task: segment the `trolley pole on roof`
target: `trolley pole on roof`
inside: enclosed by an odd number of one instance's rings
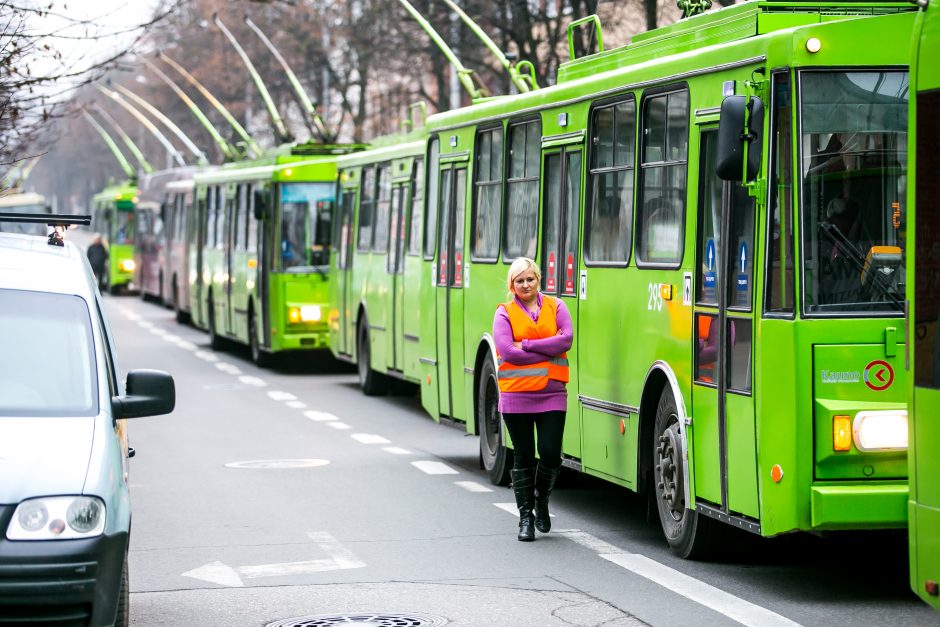
[[[94,105],[98,113],[111,127],[120,137],[129,150],[135,157],[144,173],[149,174],[153,172],[153,167],[146,159],[141,151],[114,118],[107,113],[101,106],[95,103]]]
[[[190,73],[184,68],[161,51],[158,56],[198,90],[216,109],[230,125],[244,142],[249,152],[255,157],[259,157],[263,152],[260,147],[222,103]]]
[[[484,97],[484,93],[475,85],[471,77],[472,71],[464,67],[453,51],[427,20],[412,6],[408,0],[399,0],[400,3],[424,30],[443,53],[456,71],[458,79],[471,98],[471,100],[476,100]]]
[[[130,90],[120,85],[115,84],[115,89],[125,96],[132,100],[160,121],[176,135],[177,137],[195,156],[199,165],[207,165],[208,161],[204,152],[171,120],[159,110],[144,99]]]
[[[244,21],[259,37],[282,67],[290,82],[301,106],[307,114],[304,120],[307,127],[312,135],[317,135],[323,143],[328,143],[332,141],[332,136],[327,129],[324,121],[317,111],[315,103],[310,99],[287,62],[267,36],[263,32],[249,17],[245,16]]]
[[[224,139],[220,133],[191,98],[177,85],[158,67],[150,61],[141,57],[141,59],[148,68],[152,71],[167,85],[171,88],[174,92],[187,106],[197,119],[209,133],[221,151],[225,160],[234,160],[240,157],[238,150]]]
[[[215,13],[213,20],[235,49],[244,64],[260,93],[267,109],[276,133],[279,143],[289,143],[293,141],[293,137],[286,127],[283,120],[278,112],[270,95],[261,78],[247,54]]]
[[[130,164],[121,152],[117,145],[107,132],[91,115],[87,110],[83,109],[82,111],[86,119],[90,124],[100,135],[110,150],[127,177],[132,181],[136,181],[136,173]]]
[[[111,98],[135,117],[147,130],[151,132],[164,147],[181,168],[186,165],[185,161],[180,153],[157,127],[138,110],[125,100],[121,95],[98,84],[94,86],[104,94]]]
[[[514,65],[502,50],[495,43],[476,23],[472,18],[468,15],[452,0],[443,0],[449,6],[492,53],[508,73],[511,81],[521,94],[539,88],[535,76],[535,69],[531,62],[524,60]],[[528,69],[528,74],[520,74],[520,66]]]

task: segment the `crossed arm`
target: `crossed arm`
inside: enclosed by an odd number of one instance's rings
[[[508,315],[504,308],[498,307],[494,316],[493,328],[494,340],[497,350],[503,360],[515,365],[529,365],[543,361],[547,358],[558,356],[570,349],[573,339],[573,327],[571,317],[563,302],[559,301],[556,313],[556,322],[558,329],[556,336],[531,340],[514,341],[512,330]]]

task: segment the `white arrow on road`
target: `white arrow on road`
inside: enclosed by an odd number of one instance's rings
[[[308,537],[322,549],[329,557],[324,559],[294,562],[266,564],[233,568],[220,561],[216,561],[186,572],[181,575],[229,587],[244,587],[243,579],[309,574],[321,572],[366,567],[365,563],[357,559],[353,553],[346,548],[327,532],[307,532]]]

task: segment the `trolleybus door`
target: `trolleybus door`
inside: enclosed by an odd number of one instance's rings
[[[753,277],[755,210],[753,200],[739,183],[724,182],[715,175],[717,131],[708,127],[701,133],[697,226],[698,235],[693,333],[692,445],[697,509],[713,515],[727,514],[759,519],[757,485],[756,432],[752,387]]]
[[[223,323],[220,329],[223,335],[233,335],[233,285],[236,279],[233,259],[236,253],[237,229],[237,215],[236,210],[241,186],[233,185],[226,189],[225,205],[224,210],[226,215],[225,220],[226,229],[223,253],[224,301],[224,309],[221,319]]]
[[[540,262],[543,292],[560,298],[571,315],[573,328],[577,328],[578,304],[578,252],[581,187],[582,153],[580,145],[543,152],[543,186],[542,229]],[[563,450],[568,451],[580,451],[580,420],[567,420],[565,426]],[[577,362],[576,354],[577,345],[573,344],[567,353],[570,381],[577,381],[577,372],[574,367]],[[576,410],[577,402],[575,395],[570,396]]]
[[[438,222],[439,243],[436,270],[436,312],[439,323],[437,331],[438,379],[440,413],[455,418],[467,418],[461,402],[463,398],[463,331],[464,297],[463,293],[464,277],[464,226],[467,169],[464,164],[444,164],[440,172],[440,188],[441,198]]]
[[[340,214],[337,218],[337,234],[338,240],[336,265],[339,271],[335,273],[336,293],[339,299],[336,305],[339,311],[338,323],[339,327],[338,332],[339,344],[336,351],[347,356],[352,354],[352,338],[354,338],[354,314],[355,310],[350,300],[350,287],[354,244],[352,240],[352,228],[353,216],[356,198],[356,188],[342,190],[342,194],[339,205]]]
[[[405,233],[405,213],[404,209],[407,183],[396,183],[392,190],[390,213],[389,238],[386,269],[388,274],[390,327],[390,332],[386,337],[386,365],[389,369],[400,372],[403,370],[403,324],[402,315],[404,287],[403,274],[404,237]]]
[[[399,278],[403,285],[401,304],[396,306],[396,315],[402,324],[400,336],[402,340],[399,356],[402,372],[407,377],[416,378],[420,376],[418,363],[419,353],[419,339],[422,332],[422,317],[425,325],[429,325],[428,315],[421,316],[419,295],[426,282],[422,280],[426,275],[422,273],[421,252],[423,197],[423,159],[415,159],[412,164],[406,204],[403,210],[403,221],[406,225],[403,245],[403,258],[402,273]]]

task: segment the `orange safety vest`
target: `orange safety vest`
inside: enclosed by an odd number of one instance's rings
[[[544,389],[551,378],[566,383],[570,380],[567,353],[531,365],[514,365],[503,360],[497,351],[498,373],[498,387],[501,392],[530,392]],[[514,341],[531,340],[555,336],[558,330],[556,316],[558,301],[554,297],[543,295],[542,306],[537,320],[533,321],[529,314],[513,300],[499,305],[507,311],[513,334]]]

